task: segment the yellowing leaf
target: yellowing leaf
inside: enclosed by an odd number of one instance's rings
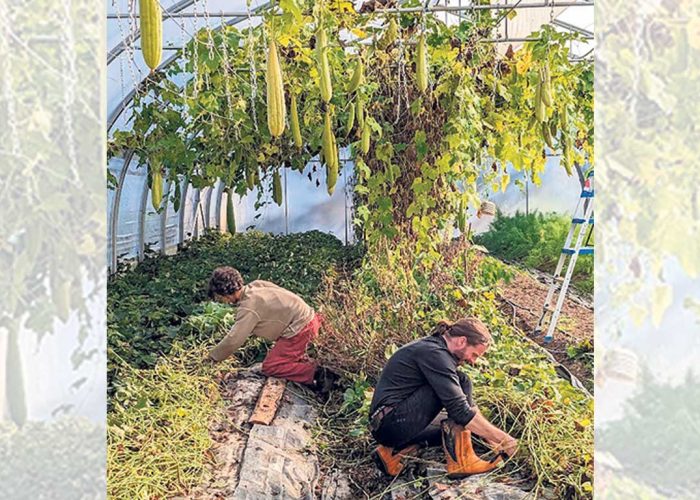
[[[354,12],[354,7],[352,2],[346,1],[342,1],[344,2],[334,2],[333,5],[334,8],[342,11],[343,12]]]
[[[458,50],[447,47],[441,47],[439,48],[435,48],[432,53],[432,57],[437,60],[443,58],[449,61],[454,61],[458,54]]]
[[[291,37],[287,34],[283,34],[278,37],[277,38],[277,42],[279,46],[284,46],[288,45],[291,40]]]
[[[501,191],[505,192],[509,184],[510,180],[510,176],[507,174],[506,174],[502,176],[501,181]]]
[[[531,64],[531,54],[528,50],[522,49],[524,50],[517,52],[520,57],[516,64],[516,70],[518,74],[524,74],[530,68]]]
[[[656,287],[653,292],[651,308],[652,312],[652,322],[655,327],[658,327],[661,323],[665,312],[672,303],[673,295],[673,288],[669,285],[662,285]]]
[[[636,327],[640,327],[644,322],[646,318],[648,313],[647,309],[638,305],[635,305],[630,308],[629,316],[632,320]]]

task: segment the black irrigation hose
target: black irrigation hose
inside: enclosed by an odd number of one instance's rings
[[[578,389],[585,394],[588,398],[593,399],[593,395],[589,392],[580,380],[567,368],[564,365],[557,361],[553,354],[549,351],[535,342],[532,338],[523,333],[522,337],[532,344],[536,349],[544,353],[549,360],[553,363],[556,373],[562,378],[568,381],[574,388]],[[516,307],[520,307],[509,301],[504,299],[513,309],[512,326],[518,331],[522,332],[515,323]]]

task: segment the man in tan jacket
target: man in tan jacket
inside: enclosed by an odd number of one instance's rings
[[[320,389],[319,385],[328,383],[330,372],[318,366],[317,362],[307,357],[306,352],[307,345],[318,333],[322,318],[302,298],[291,292],[268,281],[256,280],[246,285],[240,273],[232,267],[219,267],[214,270],[209,282],[209,297],[216,301],[238,307],[234,325],[224,338],[208,354],[213,361],[222,361],[230,356],[244,344],[248,337],[255,335],[275,342],[262,364],[263,373],[268,376],[272,376],[313,386]]]

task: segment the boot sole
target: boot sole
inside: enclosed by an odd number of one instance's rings
[[[475,475],[484,474],[485,474],[491,471],[485,471],[481,472],[468,472],[447,474],[447,477],[451,479],[461,479]]]
[[[455,473],[453,474],[447,474],[447,477],[450,479],[462,479],[470,476],[474,474],[466,473]]]
[[[462,479],[471,476],[481,474],[486,474],[490,472],[495,469],[496,469],[496,467],[492,467],[494,468],[485,471],[471,472],[463,472],[447,473],[447,477],[451,479]]]

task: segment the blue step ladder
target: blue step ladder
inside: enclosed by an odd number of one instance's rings
[[[585,182],[572,219],[571,227],[567,236],[549,288],[541,316],[533,334],[538,334],[542,331],[547,319],[551,315],[544,343],[552,342],[555,330],[572,276],[577,259],[579,255],[593,255],[594,251],[593,246],[584,245],[584,238],[590,226],[591,232],[594,224],[593,205],[594,192],[593,181],[593,171],[591,170],[586,177]],[[556,304],[552,309],[552,301],[558,292]],[[568,259],[566,272],[562,278],[561,274]],[[571,245],[575,237],[575,245]]]

